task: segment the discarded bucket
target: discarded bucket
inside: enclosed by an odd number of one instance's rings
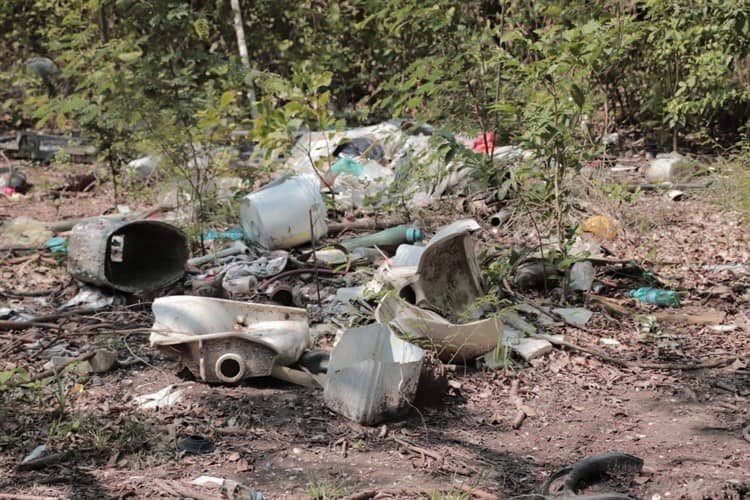
[[[309,242],[312,238],[310,219],[311,213],[314,238],[317,240],[327,235],[326,208],[319,190],[319,184],[315,178],[303,175],[290,178],[280,183],[269,186],[248,195],[242,200],[240,210],[241,223],[247,239],[270,249],[289,248]]]
[[[167,353],[180,357],[187,368],[197,377],[207,382],[236,383],[246,378],[271,375],[274,365],[286,366],[295,363],[309,345],[309,332],[306,310],[300,309],[194,296],[172,296],[155,299],[152,307],[155,319],[150,338],[151,345]]]
[[[126,221],[101,218],[76,224],[72,230],[68,245],[68,269],[71,275],[79,280],[99,286],[105,286],[126,292],[133,292],[153,290],[169,285],[179,280],[184,274],[189,253],[187,237],[177,228],[164,222],[150,220]]]
[[[374,324],[346,331],[336,346],[330,358],[327,374],[327,384],[324,391],[324,399],[329,408],[361,424],[372,425],[387,419],[400,416],[412,403],[416,394],[422,364],[425,352],[420,348],[402,340],[392,334],[387,326],[382,324]]]

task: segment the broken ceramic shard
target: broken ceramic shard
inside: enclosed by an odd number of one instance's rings
[[[393,335],[386,325],[372,324],[367,326],[346,331],[339,341],[331,355],[327,373],[327,382],[324,392],[324,399],[329,408],[361,424],[372,425],[387,419],[401,416],[411,405],[416,395],[424,353],[422,349]]]
[[[440,229],[433,237],[420,256],[415,275],[410,280],[405,280],[403,285],[399,290],[399,296],[420,307],[435,310],[450,316],[461,316],[483,294],[478,263],[477,264],[471,233],[481,228],[476,221],[469,219],[457,221]]]
[[[503,335],[503,324],[499,318],[491,318],[464,324],[454,324],[434,312],[416,307],[392,294],[383,298],[375,313],[376,320],[388,325],[408,338],[419,339],[436,350],[439,358],[443,361],[449,363],[455,362],[466,363],[493,349],[501,342]]]
[[[180,357],[188,369],[197,377],[206,382],[237,383],[245,378],[271,375],[274,364],[285,366],[296,362],[309,344],[307,313],[302,309],[193,296],[174,296],[157,298],[152,305],[155,319],[150,338],[151,345],[165,352]]]

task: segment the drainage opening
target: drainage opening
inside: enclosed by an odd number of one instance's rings
[[[240,374],[241,370],[241,366],[238,360],[233,358],[227,358],[220,362],[219,369],[221,374],[228,379],[234,379]]]
[[[399,291],[399,296],[406,301],[411,304],[416,304],[416,293],[412,286],[408,285],[403,288]]]

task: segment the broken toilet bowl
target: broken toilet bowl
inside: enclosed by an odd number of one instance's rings
[[[467,363],[495,348],[502,342],[504,333],[502,320],[495,317],[463,324],[453,324],[438,314],[415,306],[394,295],[387,295],[381,301],[374,314],[378,321],[389,326],[407,338],[420,339],[435,349],[439,358],[446,363]]]
[[[156,299],[152,306],[155,318],[150,339],[152,347],[181,358],[188,369],[197,377],[206,382],[236,383],[246,378],[272,375],[274,365],[288,366],[296,362],[309,345],[309,334],[307,312],[301,309],[195,296],[170,296]]]

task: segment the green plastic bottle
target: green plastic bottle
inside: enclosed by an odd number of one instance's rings
[[[635,298],[643,302],[662,306],[679,307],[681,300],[680,294],[674,291],[648,287],[645,287],[629,291],[629,296]]]
[[[411,243],[422,240],[424,236],[421,230],[417,228],[408,226],[397,226],[375,233],[343,241],[339,244],[350,251],[356,248],[378,246],[393,246],[405,243]]]

